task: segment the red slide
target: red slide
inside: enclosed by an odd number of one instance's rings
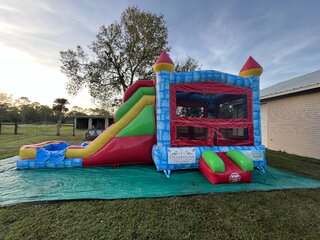
[[[113,138],[110,142],[99,151],[93,155],[89,157],[83,158],[83,166],[113,166],[125,164],[148,163],[153,163],[151,154],[153,145],[156,144],[156,135],[151,135],[149,136],[141,136],[121,137],[117,137]]]
[[[217,154],[223,161],[225,165],[225,172],[221,173],[214,173],[203,159],[202,157],[200,158],[199,169],[202,174],[207,178],[209,182],[213,184],[226,183],[240,183],[238,182],[246,183],[250,183],[252,178],[252,172],[250,171],[244,171],[235,164],[232,160],[227,157],[225,152],[220,152],[222,153],[217,153]]]

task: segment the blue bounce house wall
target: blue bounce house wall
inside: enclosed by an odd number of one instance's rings
[[[186,72],[172,73],[168,71],[161,71],[157,73],[156,90],[156,104],[157,136],[157,145],[153,145],[152,156],[158,171],[166,170],[185,169],[198,168],[201,153],[206,150],[212,150],[216,152],[225,152],[232,149],[251,153],[251,157],[253,158],[255,167],[266,169],[265,148],[261,144],[260,106],[259,78],[257,77],[244,78],[239,76],[213,71],[204,71]],[[179,163],[171,164],[168,156],[168,152],[173,149],[170,144],[170,84],[195,83],[201,83],[205,82],[214,82],[252,89],[252,114],[253,122],[254,146],[207,146],[179,147],[180,150],[186,149],[190,149],[195,152],[195,160],[185,163]]]

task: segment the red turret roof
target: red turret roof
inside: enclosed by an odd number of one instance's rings
[[[155,64],[164,63],[174,64],[170,57],[169,56],[166,52],[162,52]]]
[[[254,69],[258,69],[258,68],[262,69],[262,66],[251,56],[250,56],[240,71],[240,73],[247,70]]]

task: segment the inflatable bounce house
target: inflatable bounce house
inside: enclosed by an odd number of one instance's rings
[[[20,158],[17,162],[17,169],[110,166],[117,166],[123,164],[154,163],[158,171],[162,171],[169,177],[172,170],[185,169],[199,169],[204,176],[212,183],[222,183],[251,182],[251,176],[254,168],[264,171],[266,167],[265,148],[261,144],[259,77],[262,72],[262,67],[250,56],[241,70],[239,76],[215,71],[174,72],[174,64],[167,53],[163,52],[155,64],[156,80],[138,80],[128,88],[123,97],[123,103],[115,114],[115,122],[91,143],[78,146],[71,146],[65,142],[52,141],[24,146],[20,150]]]

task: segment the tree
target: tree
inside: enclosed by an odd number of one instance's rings
[[[21,115],[19,113],[19,109],[17,107],[13,106],[12,106],[8,108],[7,113],[7,118],[6,120],[10,122],[16,122],[21,121]]]
[[[85,110],[81,107],[77,106],[73,106],[71,110],[72,111],[76,112],[80,112],[84,113]]]
[[[78,106],[73,106],[71,110],[71,111],[68,112],[68,118],[73,118],[79,116],[87,116],[87,113],[84,111],[86,110]]]
[[[193,58],[189,56],[187,56],[187,58],[185,60],[181,61],[180,60],[176,60],[175,71],[178,72],[184,72],[200,70],[200,67],[198,61]]]
[[[53,111],[57,112],[58,116],[57,131],[56,135],[59,136],[60,134],[60,130],[61,124],[63,113],[67,112],[68,110],[69,109],[65,106],[69,104],[68,100],[64,98],[58,98],[54,100],[53,107],[52,106]]]
[[[67,99],[63,98],[57,98],[56,100],[55,98],[53,105],[52,110],[56,112],[58,115],[60,123],[61,123],[62,118],[63,114],[64,113],[68,111],[68,108],[65,106],[70,104],[69,103]]]
[[[45,123],[49,121],[55,121],[54,111],[49,106],[45,105],[41,105],[39,109],[38,110],[39,120]]]
[[[21,97],[15,100],[15,105],[21,106],[26,105],[28,105],[32,102],[26,97]]]
[[[0,92],[0,104],[12,104],[12,95],[2,92]]]
[[[19,114],[20,112],[22,122],[28,122],[28,116],[30,116],[30,114],[28,114],[29,110],[30,110],[30,106],[31,102],[27,97],[21,97],[17,99],[16,99],[14,104],[19,110]]]
[[[119,22],[115,22],[107,26],[101,26],[95,40],[88,46],[92,53],[92,58],[79,46],[74,50],[60,51],[61,70],[68,78],[67,89],[69,94],[76,95],[83,86],[88,87],[91,96],[100,102],[105,103],[112,97],[117,96],[124,93],[129,86],[138,78],[145,79],[151,79],[153,75],[152,66],[159,55],[162,51],[170,51],[167,46],[168,40],[168,31],[162,14],[156,14],[142,11],[136,7],[128,7],[122,14]]]
[[[111,116],[110,112],[108,110],[101,108],[88,108],[90,109],[86,109],[86,112],[90,115],[96,115],[108,117]]]
[[[0,122],[2,122],[5,118],[8,113],[8,111],[12,104],[12,95],[2,92],[0,92]]]

